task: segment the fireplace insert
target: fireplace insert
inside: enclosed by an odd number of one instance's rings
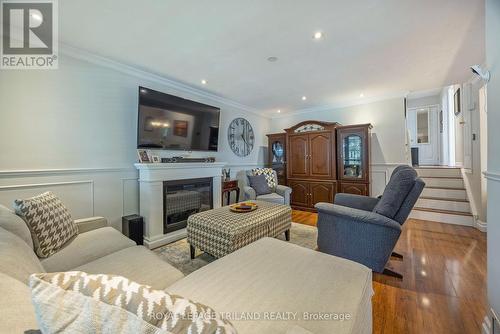
[[[164,233],[172,232],[186,227],[188,217],[193,214],[213,208],[213,189],[212,178],[198,178],[185,180],[163,181],[163,193]]]

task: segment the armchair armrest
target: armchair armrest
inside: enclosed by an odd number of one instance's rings
[[[401,232],[401,225],[397,222],[391,219],[379,214],[374,212],[368,211],[327,203],[317,203],[315,207],[318,211],[319,214],[324,214],[328,215],[345,220],[349,220],[353,223],[368,224],[378,225],[382,227],[387,227]]]
[[[290,187],[282,185],[277,185],[275,189],[275,192],[281,196],[285,197],[286,196],[290,196],[292,190]]]
[[[255,200],[256,198],[256,194],[255,190],[251,187],[248,186],[244,186],[243,189],[244,196],[244,200]]]
[[[372,211],[380,199],[376,198],[358,195],[345,193],[339,193],[335,195],[334,204],[366,211]]]
[[[103,217],[89,217],[91,218],[78,219],[74,221],[78,228],[78,232],[81,233],[87,232],[93,230],[104,227],[108,226],[107,220]]]
[[[290,203],[290,197],[292,190],[290,187],[282,185],[277,185],[275,189],[275,191],[276,193],[284,198],[284,203],[285,205],[289,205]]]

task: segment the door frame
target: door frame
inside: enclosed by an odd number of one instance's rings
[[[440,119],[440,104],[431,104],[429,105],[424,105],[416,107],[411,107],[406,109],[405,130],[409,132],[410,142],[409,141],[410,151],[412,147],[417,147],[418,144],[412,141],[411,135],[412,133],[410,126],[415,127],[415,131],[412,132],[416,134],[416,127],[417,125],[416,116],[419,109],[428,109],[429,113],[428,122],[429,137],[431,137],[431,131],[436,131],[435,143],[429,143],[429,145],[434,145],[434,150],[436,153],[436,158],[429,162],[421,163],[421,154],[419,154],[419,164],[424,165],[439,165],[441,161],[441,142]],[[435,117],[436,121],[432,130],[431,127],[432,124],[431,119],[431,110],[435,110]],[[415,124],[410,124],[410,118],[409,116],[411,112],[415,112]],[[427,145],[425,144],[419,144],[422,145]]]

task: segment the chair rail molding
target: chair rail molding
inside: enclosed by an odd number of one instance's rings
[[[494,172],[487,171],[483,172],[483,174],[485,177],[485,178],[491,181],[498,182],[500,182],[500,172]]]
[[[137,173],[136,169],[132,167],[101,167],[95,168],[89,167],[91,168],[72,168],[50,169],[44,169],[22,170],[23,169],[15,170],[0,170],[0,178],[22,177],[39,176],[51,175],[74,174],[101,173],[104,172],[133,172]]]

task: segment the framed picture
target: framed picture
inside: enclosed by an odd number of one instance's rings
[[[458,88],[455,93],[454,96],[454,113],[457,117],[461,112],[461,101],[460,92],[460,88]]]
[[[150,156],[148,150],[144,150],[141,149],[137,150],[140,163],[150,163],[151,161]]]
[[[175,120],[174,123],[174,129],[173,133],[174,135],[183,137],[187,137],[188,133],[188,121]]]
[[[157,155],[152,155],[151,158],[152,158],[152,162],[155,163],[160,163],[161,161],[160,162],[160,157]]]

